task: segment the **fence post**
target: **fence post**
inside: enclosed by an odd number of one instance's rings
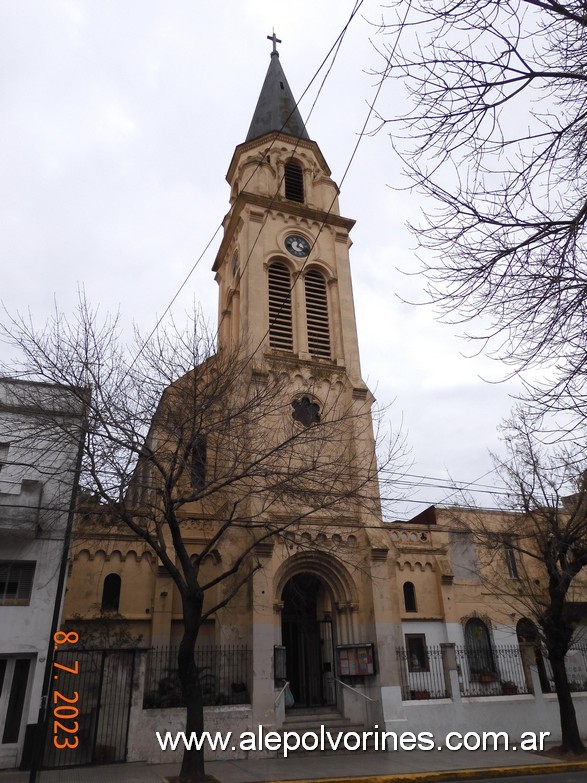
[[[536,693],[536,685],[541,692],[539,680],[536,675],[536,684],[532,672],[532,666],[536,672],[536,655],[534,645],[528,642],[520,642],[519,645],[522,663],[522,666],[527,688],[529,693],[534,694]]]
[[[460,699],[460,690],[458,680],[456,654],[456,647],[455,643],[440,643],[442,661],[443,673],[447,695],[451,700]]]
[[[146,675],[148,650],[144,649],[136,649],[134,652],[135,658],[133,676],[131,688],[127,735],[126,740],[126,762],[133,762],[141,760],[141,755],[137,746],[143,733],[143,727],[142,723],[143,713],[143,700],[144,696]]]

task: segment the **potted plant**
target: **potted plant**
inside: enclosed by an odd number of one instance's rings
[[[518,688],[517,684],[511,681],[504,681],[501,683],[502,693],[505,695],[514,695],[518,693]]]
[[[488,684],[494,681],[494,677],[493,673],[489,672],[483,672],[478,675],[478,679],[480,683]]]
[[[430,699],[430,692],[431,691],[422,689],[420,690],[416,690],[414,693],[416,701],[417,700],[423,700]]]

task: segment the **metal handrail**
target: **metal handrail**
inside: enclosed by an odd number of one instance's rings
[[[376,700],[369,697],[364,694],[346,683],[334,677],[334,681],[356,693],[361,696],[365,699],[372,702],[375,702]]]
[[[278,703],[283,694],[289,685],[290,683],[286,680],[285,683],[282,689],[278,695],[275,700],[275,705],[276,707]]]

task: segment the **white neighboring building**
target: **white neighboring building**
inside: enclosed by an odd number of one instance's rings
[[[26,734],[32,742],[34,726],[37,722],[49,642],[56,603],[60,614],[63,595],[63,584],[58,597],[59,580],[73,494],[79,440],[82,432],[82,404],[78,398],[65,388],[46,384],[0,379],[0,768],[12,768],[20,764]]]

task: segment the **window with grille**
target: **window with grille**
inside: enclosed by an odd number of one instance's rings
[[[429,665],[427,647],[425,634],[405,634],[408,668],[409,672],[418,672],[429,671]]]
[[[328,307],[326,283],[322,274],[316,270],[311,270],[306,274],[305,281],[306,312],[308,345],[309,353],[314,356],[330,358],[331,354],[329,328]]]
[[[468,620],[465,626],[465,650],[468,661],[471,674],[475,680],[481,675],[494,676],[497,671],[494,659],[490,635],[487,625],[481,620],[477,618],[473,618]]]
[[[285,179],[285,195],[287,199],[303,203],[304,201],[304,193],[303,172],[299,163],[294,160],[290,160],[285,165],[284,177]]]
[[[31,596],[36,563],[24,561],[0,561],[0,605],[29,605]]]
[[[269,268],[268,278],[269,292],[269,333],[270,347],[287,351],[293,351],[293,337],[291,291],[291,274],[285,265],[281,263],[274,263]]]

